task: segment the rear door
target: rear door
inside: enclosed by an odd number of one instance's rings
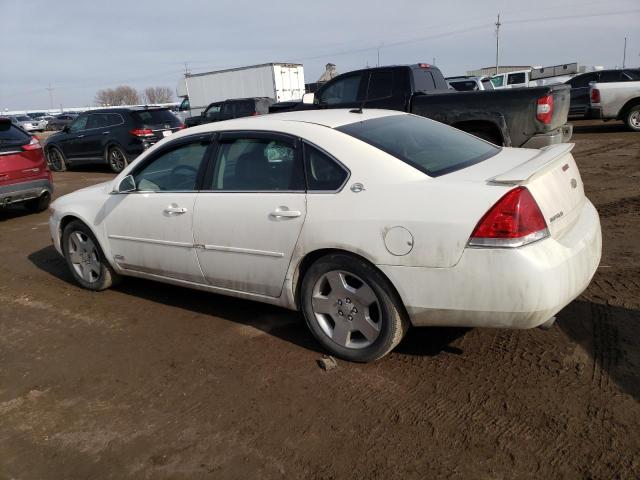
[[[215,161],[206,176],[202,191],[198,194],[194,211],[193,233],[200,265],[207,282],[212,286],[273,297],[280,296],[288,267],[306,215],[306,201],[304,171],[300,149],[295,139],[274,133],[254,132],[225,132],[220,135]]]

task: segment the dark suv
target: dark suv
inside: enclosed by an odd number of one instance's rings
[[[133,159],[156,142],[185,126],[166,108],[142,108],[114,108],[94,110],[82,114],[60,132],[49,137],[45,145],[45,150],[49,164],[53,170],[62,171],[75,164],[84,163],[107,163],[114,172],[119,172]]]
[[[233,99],[211,103],[200,116],[196,116],[188,118],[184,121],[187,127],[236,118],[265,114],[269,113],[269,107],[274,103],[272,99],[267,97],[255,97],[253,98]]]
[[[614,70],[600,70],[577,75],[564,83],[571,86],[569,117],[593,118],[590,106],[590,96],[591,84],[595,82],[602,83],[616,82],[635,81],[640,80],[640,69],[618,69]]]

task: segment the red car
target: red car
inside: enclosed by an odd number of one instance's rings
[[[39,212],[48,208],[53,192],[53,183],[52,176],[44,156],[42,147],[37,139],[33,137],[20,128],[12,124],[10,118],[0,117],[0,208],[15,204],[21,204],[33,212]]]

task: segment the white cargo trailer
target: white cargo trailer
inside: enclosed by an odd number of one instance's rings
[[[291,63],[269,63],[196,74],[187,74],[180,81],[177,88],[177,95],[184,99],[180,107],[180,112],[186,116],[198,116],[209,103],[231,99],[253,97],[269,97],[276,102],[300,99],[305,92],[305,85],[303,65]]]

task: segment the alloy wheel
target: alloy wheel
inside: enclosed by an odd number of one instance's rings
[[[119,172],[123,170],[126,165],[126,159],[122,151],[118,148],[112,148],[109,152],[109,163],[111,167],[115,172]]]
[[[368,347],[374,343],[381,333],[381,312],[379,300],[372,287],[360,278],[346,271],[334,270],[322,275],[316,282],[313,288],[312,299],[312,305],[313,313],[322,331],[334,342],[341,346],[354,349],[360,349]]]
[[[89,283],[93,283],[99,280],[101,272],[101,265],[96,246],[91,238],[83,232],[75,231],[69,235],[68,244],[68,248],[69,258],[76,273],[85,281]]]

